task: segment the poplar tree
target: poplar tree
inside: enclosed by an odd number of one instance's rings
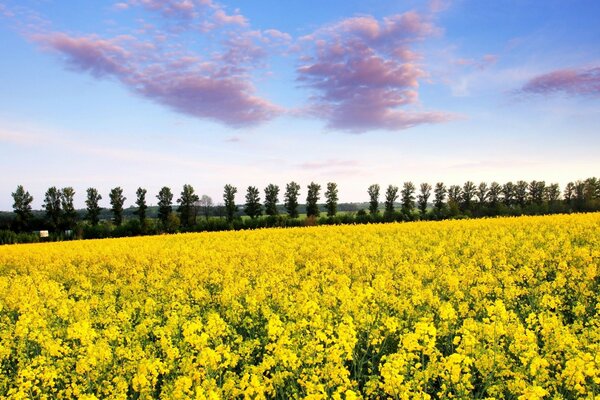
[[[123,190],[120,186],[115,188],[111,189],[109,195],[111,207],[111,210],[113,214],[113,221],[116,226],[121,226],[123,219],[123,206],[126,199],[123,195]]]
[[[337,184],[333,182],[329,182],[327,185],[327,189],[324,195],[326,200],[326,204],[327,216],[332,217],[337,214],[338,194]]]
[[[290,218],[298,218],[299,214],[298,213],[298,200],[300,188],[300,185],[293,181],[286,185],[286,191],[284,197],[284,201],[285,201],[284,205],[288,214]]]

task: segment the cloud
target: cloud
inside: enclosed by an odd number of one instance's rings
[[[479,59],[475,59],[469,58],[470,59],[461,58],[457,59],[454,63],[461,66],[467,66],[474,67],[479,70],[483,70],[497,63],[499,56],[492,54],[486,54]]]
[[[591,67],[593,68],[575,69],[561,69],[537,76],[531,79],[522,87],[521,92],[534,94],[549,95],[558,93],[562,93],[573,96],[596,96],[600,95],[600,67]]]
[[[345,167],[355,167],[360,166],[358,162],[354,160],[327,159],[329,160],[322,161],[306,162],[298,165],[300,168],[305,169],[317,170],[322,169],[327,169]]]
[[[374,129],[400,130],[427,123],[438,123],[454,119],[452,115],[442,112],[425,112],[414,109],[418,102],[419,80],[428,76],[418,63],[420,56],[411,48],[412,44],[438,33],[438,29],[426,18],[415,12],[407,12],[378,20],[370,16],[348,18],[302,38],[303,45],[310,50],[300,58],[301,65],[297,69],[299,81],[315,93],[306,109],[311,114],[326,120],[330,128],[359,133]]]
[[[235,24],[239,29],[229,29],[225,32],[212,33],[209,41],[212,47],[199,52],[188,46],[184,38],[172,30],[162,31],[156,28],[134,34],[107,38],[96,35],[73,35],[63,32],[46,32],[28,36],[45,49],[60,54],[70,69],[89,73],[97,78],[115,79],[136,94],[168,107],[175,111],[194,117],[213,120],[232,127],[245,127],[257,125],[273,119],[283,112],[280,107],[258,96],[250,78],[251,73],[261,66],[267,55],[264,44],[279,34],[272,32],[251,31],[245,28],[247,20],[239,14],[228,16],[219,5],[209,0],[171,0],[167,1],[149,0],[132,0],[115,4],[122,9],[138,6],[151,10],[168,19],[176,18],[192,21],[196,35],[204,33],[199,27],[208,20],[212,25]],[[208,15],[205,10],[215,11]]]

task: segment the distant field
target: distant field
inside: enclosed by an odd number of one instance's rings
[[[0,396],[15,398],[212,398],[309,398],[314,399],[399,398],[496,398],[525,399],[598,398],[600,391],[600,213],[591,214],[352,226],[337,226],[191,234],[8,246],[0,247]]]

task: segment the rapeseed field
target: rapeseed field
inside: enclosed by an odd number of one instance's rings
[[[483,399],[545,399],[600,398],[600,214],[588,214],[356,226],[340,226],[192,234],[8,246],[0,247],[0,397],[15,399],[151,399],[273,399],[386,399],[478,398]]]

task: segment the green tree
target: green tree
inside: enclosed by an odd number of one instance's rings
[[[60,226],[61,221],[62,217],[61,200],[61,191],[54,186],[49,188],[45,194],[44,204],[44,208],[46,211],[46,216],[52,229],[53,230],[57,230]]]
[[[415,205],[415,187],[413,183],[409,181],[410,182],[404,182],[401,192],[401,197],[402,211],[406,214],[411,214],[414,209]]]
[[[526,181],[520,180],[516,183],[516,184],[514,188],[514,195],[515,201],[520,207],[524,207],[526,203],[528,194],[529,185]]]
[[[395,210],[395,203],[399,196],[398,194],[399,188],[396,186],[389,184],[386,190],[385,201],[385,215],[389,217],[393,215]]]
[[[370,186],[369,187],[367,191],[369,196],[369,211],[371,215],[375,215],[379,213],[379,203],[380,187],[378,184],[374,184]]]
[[[515,185],[511,182],[509,181],[502,186],[502,192],[503,202],[506,206],[511,207],[514,203],[515,189]]]
[[[194,188],[188,184],[184,184],[180,197],[177,201],[179,205],[177,210],[180,215],[180,222],[183,227],[188,228],[192,227],[196,224],[196,220],[197,212],[196,205],[199,201],[199,196],[195,192]]]
[[[335,216],[337,213],[338,195],[338,191],[337,184],[333,182],[329,182],[327,185],[327,189],[325,193],[327,216],[331,217]]]
[[[319,193],[321,188],[321,186],[313,182],[308,185],[308,190],[306,202],[306,207],[307,217],[318,217],[320,214],[318,204],[320,197]]]
[[[460,205],[462,198],[462,190],[460,186],[456,185],[451,185],[448,189],[448,202],[447,202],[450,214],[454,216],[458,214],[460,210]]]
[[[439,182],[435,184],[434,195],[434,208],[439,212],[444,208],[447,191],[446,187],[443,182]]]
[[[13,204],[13,209],[16,215],[15,226],[16,224],[16,231],[27,230],[30,222],[33,216],[32,212],[32,208],[31,204],[33,200],[33,198],[28,191],[25,191],[22,185],[19,185],[16,190],[12,195],[14,203]]]
[[[245,197],[246,203],[245,202],[244,212],[252,219],[253,219],[262,215],[262,207],[260,201],[259,192],[258,188],[253,186],[249,186]]]
[[[207,195],[202,195],[200,199],[199,206],[200,204],[201,211],[207,221],[208,221],[210,215],[212,210],[213,205],[213,201],[211,197]]]
[[[466,211],[467,210],[473,210],[472,203],[476,193],[476,188],[475,184],[471,181],[467,181],[463,186],[462,191],[462,209]]]
[[[549,185],[546,189],[546,196],[547,200],[551,205],[555,205],[558,201],[560,197],[560,188],[559,184],[555,183]]]
[[[528,187],[529,195],[529,200],[534,204],[540,205],[543,203],[546,190],[546,185],[544,181],[539,181],[533,180],[535,181],[530,182]]]
[[[74,200],[75,192],[72,187],[64,187],[61,192],[61,205],[63,213],[63,225],[66,230],[72,230],[76,226],[77,218],[77,214],[76,210],[74,206]]]
[[[290,218],[298,218],[299,214],[298,213],[298,200],[300,189],[300,185],[292,181],[286,185],[286,191],[284,197],[284,205],[288,214]]]
[[[226,215],[229,222],[232,222],[236,213],[239,210],[235,203],[235,196],[237,192],[237,188],[231,185],[227,184],[224,188],[224,192],[223,196]]]
[[[99,216],[102,209],[99,205],[99,201],[103,198],[102,197],[95,188],[87,188],[87,198],[85,202],[87,211],[86,218],[92,226],[98,225],[99,220]]]
[[[488,186],[486,182],[481,182],[478,187],[476,191],[476,195],[478,204],[481,206],[485,205],[487,201],[489,195],[489,191]]]
[[[264,190],[265,194],[265,214],[270,216],[274,216],[278,215],[278,211],[277,204],[279,201],[278,195],[280,190],[278,186],[273,184],[269,184]]]
[[[492,182],[489,189],[488,194],[489,201],[491,206],[495,208],[499,202],[502,191],[502,187],[499,183],[494,181],[495,182]]]
[[[115,188],[111,189],[109,195],[111,207],[111,210],[113,214],[113,223],[117,226],[121,226],[123,219],[123,206],[126,199],[123,195],[123,190],[120,186]]]
[[[137,208],[133,213],[138,216],[141,228],[145,230],[146,224],[146,212],[147,208],[146,198],[147,190],[138,186],[136,193],[136,203]]]
[[[430,196],[432,188],[430,184],[426,183],[422,183],[420,186],[420,193],[417,200],[418,204],[418,208],[422,217],[426,215],[427,209],[428,200]]]
[[[158,218],[161,222],[162,226],[166,229],[166,228],[169,223],[169,217],[172,213],[172,207],[173,195],[170,188],[165,186],[161,188],[157,196],[158,204]]]

